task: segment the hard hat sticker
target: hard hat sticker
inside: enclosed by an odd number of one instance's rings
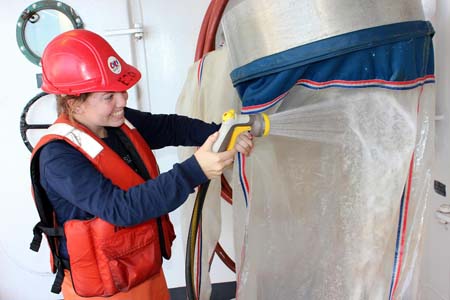
[[[111,71],[116,74],[120,74],[121,72],[121,65],[119,61],[116,57],[112,56],[111,55],[108,59],[108,66]]]

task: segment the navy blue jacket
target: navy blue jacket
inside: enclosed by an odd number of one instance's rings
[[[131,226],[168,213],[179,207],[193,191],[195,187],[207,181],[206,177],[193,155],[183,162],[175,164],[171,170],[161,174],[155,179],[147,181],[126,191],[120,189],[96,170],[86,157],[64,141],[54,141],[44,146],[39,157],[41,180],[41,185],[45,190],[55,210],[58,222],[61,226],[69,219],[89,219],[96,215],[106,221],[118,226]],[[201,146],[208,136],[218,130],[220,125],[206,123],[202,121],[178,115],[154,115],[127,108],[124,115],[136,128],[152,149],[159,149],[166,146]],[[67,251],[63,240],[60,250],[63,257],[67,257]],[[109,145],[107,137],[104,141]]]

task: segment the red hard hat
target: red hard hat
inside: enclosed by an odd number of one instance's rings
[[[137,83],[141,77],[140,72],[134,67],[125,63],[119,55],[114,50],[107,41],[97,34],[87,30],[81,29],[75,29],[63,33],[54,38],[46,47],[43,53],[41,61],[43,78],[42,90],[48,93],[56,94],[77,95],[90,92],[122,92],[127,90]]]

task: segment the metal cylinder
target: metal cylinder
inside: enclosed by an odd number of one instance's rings
[[[266,124],[266,120],[264,118],[262,114],[253,114],[255,115],[250,115],[250,120],[251,128],[250,132],[253,136],[258,137],[264,136],[264,134],[266,130],[266,126],[268,126],[268,124]]]
[[[233,69],[240,67],[257,59],[299,46],[330,37],[362,29],[401,22],[420,20],[425,20],[420,0],[362,0],[358,1],[350,0],[286,0],[282,1],[270,0],[230,0],[222,19],[222,27],[230,54],[231,63]]]

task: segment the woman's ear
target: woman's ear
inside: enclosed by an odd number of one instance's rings
[[[80,106],[76,106],[73,111],[75,114],[80,114],[81,111]]]
[[[68,98],[67,102],[69,109],[72,115],[73,114],[79,114],[81,112],[80,103],[73,98],[69,99]]]

